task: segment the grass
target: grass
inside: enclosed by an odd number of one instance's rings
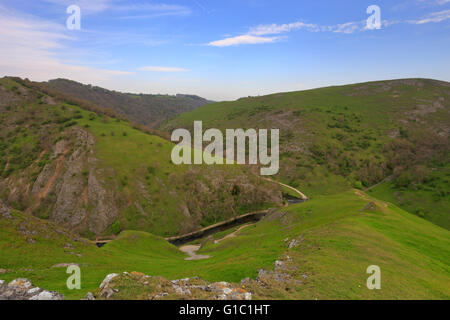
[[[450,99],[450,92],[445,84],[423,78],[394,81],[382,81],[333,87],[244,98],[230,102],[213,103],[179,115],[164,125],[166,130],[182,127],[191,128],[195,120],[203,120],[203,128],[280,128],[280,172],[277,177],[281,182],[298,188],[309,196],[338,194],[353,188],[365,189],[395,173],[394,181],[405,173],[412,177],[406,197],[411,204],[407,205],[396,202],[411,212],[448,228],[449,196],[449,181],[445,172],[438,171],[442,179],[440,188],[432,187],[430,192],[413,195],[417,166],[427,167],[427,179],[435,177],[436,162],[448,163],[448,140],[445,131],[450,119],[449,109],[445,107]],[[376,193],[386,199],[393,202],[394,192],[403,191],[396,187]],[[443,193],[439,205],[433,210],[430,200]],[[433,108],[433,103],[440,103],[443,107]],[[420,200],[423,196],[425,204],[421,205]],[[424,107],[429,109],[421,113]]]
[[[420,183],[416,183],[405,187],[398,187],[394,181],[385,182],[368,191],[369,194],[380,199],[391,202],[402,208],[436,224],[446,229],[450,229],[450,217],[448,213],[450,212],[450,196],[448,189],[450,171],[447,164],[447,167],[436,167],[426,179]]]
[[[199,206],[204,215],[196,221],[203,227],[229,215],[256,209],[244,201],[233,213],[222,205],[231,199],[226,188],[216,189],[212,196],[195,188],[199,183],[203,191],[215,187],[209,178],[219,174],[220,169],[203,167],[194,172],[183,166],[178,167],[170,164],[171,143],[135,129],[126,122],[93,114],[76,106],[65,104],[47,105],[36,102],[15,106],[1,115],[3,149],[1,155],[2,164],[9,162],[13,165],[9,176],[17,179],[35,177],[39,166],[23,169],[27,162],[36,160],[42,150],[34,147],[44,138],[55,143],[71,125],[83,127],[95,136],[95,154],[104,170],[102,178],[110,188],[116,184],[125,204],[119,218],[107,231],[121,235],[100,249],[68,233],[52,223],[14,210],[14,220],[0,219],[0,267],[10,271],[0,277],[8,281],[20,277],[29,278],[35,285],[65,294],[68,299],[80,299],[89,291],[95,291],[107,274],[136,271],[170,279],[198,276],[208,281],[224,281],[237,282],[246,277],[255,278],[261,268],[272,270],[275,261],[289,254],[295,269],[290,273],[301,285],[274,283],[268,289],[253,282],[249,288],[256,298],[283,299],[450,299],[450,232],[404,210],[420,215],[445,227],[445,217],[442,213],[448,212],[448,180],[444,171],[433,171],[421,184],[409,183],[402,187],[387,183],[381,184],[368,195],[354,190],[352,186],[362,188],[384,177],[385,172],[376,171],[389,162],[382,148],[392,140],[387,133],[400,127],[394,119],[402,119],[413,101],[421,99],[432,100],[448,93],[430,81],[422,80],[423,86],[399,84],[384,91],[385,82],[375,83],[360,91],[361,84],[266,96],[210,105],[177,117],[169,126],[190,126],[194,120],[204,119],[204,126],[221,128],[282,126],[282,145],[280,181],[296,187],[311,197],[311,201],[281,209],[257,223],[242,230],[235,236],[216,244],[208,242],[198,253],[212,256],[207,260],[185,261],[186,255],[159,236],[172,235],[180,231],[186,220],[176,204],[181,200],[203,198]],[[51,268],[59,263],[78,263],[82,272],[82,289],[73,291],[66,289],[66,268]],[[368,265],[379,265],[382,273],[382,290],[372,291],[365,288]],[[446,109],[439,109],[425,119],[427,125],[436,128],[449,122]],[[221,172],[218,179],[250,180],[241,167],[231,166]],[[14,81],[1,79],[3,86],[16,92]],[[138,193],[139,185],[144,185],[151,197],[147,199]],[[286,243],[293,239],[301,239],[299,246],[289,249]],[[28,150],[25,163],[15,155],[19,149],[23,152]],[[45,123],[44,135],[32,123]],[[15,129],[17,120],[27,131]],[[133,229],[145,230],[160,235],[154,235]],[[421,125],[409,123],[414,130]],[[208,206],[216,200],[218,207]],[[23,117],[34,112],[34,118]],[[139,211],[137,202],[146,214]]]
[[[121,230],[142,230],[163,236],[171,236],[186,232],[231,218],[233,215],[274,205],[265,199],[263,194],[257,199],[254,193],[240,193],[239,197],[232,195],[233,186],[243,181],[262,190],[267,189],[277,193],[277,187],[261,180],[246,167],[235,165],[212,166],[204,165],[176,165],[172,163],[171,155],[174,144],[155,135],[148,134],[134,127],[127,121],[97,114],[77,106],[53,99],[53,104],[42,103],[48,97],[37,91],[33,91],[8,78],[2,78],[0,85],[6,88],[18,87],[26,93],[18,101],[1,115],[0,140],[0,174],[5,178],[10,177],[18,184],[33,185],[45,165],[54,162],[49,156],[55,143],[63,139],[72,141],[73,145],[71,151],[77,149],[75,134],[69,129],[82,128],[91,133],[94,138],[94,157],[100,161],[94,163],[82,163],[84,180],[88,184],[89,170],[95,165],[96,176],[104,189],[115,193],[114,203],[110,205],[118,208],[121,216],[104,231],[106,235],[118,234]],[[35,214],[43,218],[48,218],[56,198],[43,201],[39,208],[34,209]],[[29,193],[19,195],[17,203],[9,203],[17,209],[24,210],[32,206],[33,198]],[[87,228],[79,233],[92,238],[96,236]],[[9,190],[1,190],[0,198],[9,199]],[[39,156],[45,151],[39,163],[32,164]],[[193,154],[202,152],[195,149]],[[87,210],[92,209],[88,203]]]
[[[281,217],[270,216],[256,224],[245,228],[235,236],[217,244],[209,243],[198,253],[211,255],[210,259],[194,261],[184,261],[186,256],[173,246],[159,237],[143,232],[127,231],[101,249],[79,242],[75,242],[58,233],[47,231],[56,228],[51,222],[44,222],[17,212],[14,225],[4,219],[0,219],[0,267],[14,271],[3,275],[2,279],[9,280],[19,277],[28,277],[36,285],[64,293],[68,299],[79,299],[89,291],[94,291],[107,274],[136,271],[155,276],[163,276],[170,279],[198,276],[208,281],[224,281],[237,282],[246,277],[255,278],[260,268],[273,269],[273,262],[286,253],[292,258],[297,269],[292,275],[300,280],[305,273],[309,278],[302,284],[287,292],[282,286],[276,286],[267,291],[261,287],[251,287],[257,298],[320,299],[448,299],[450,295],[448,284],[450,280],[450,235],[448,231],[408,213],[393,205],[350,191],[342,194],[327,196],[318,196],[308,202],[281,209],[286,214]],[[66,278],[65,268],[50,268],[57,263],[79,263],[82,271],[82,290],[69,291],[65,287]],[[370,291],[365,287],[366,269],[369,265],[379,265],[382,271],[382,290]],[[30,225],[34,230],[41,230],[34,237],[37,243],[28,243],[23,235],[17,230],[18,224]],[[297,248],[288,249],[285,240],[300,237],[304,239]],[[370,202],[376,203],[374,211],[360,211]],[[71,243],[75,249],[64,249],[65,243]],[[69,252],[82,253],[81,258]],[[34,271],[26,271],[30,267]]]

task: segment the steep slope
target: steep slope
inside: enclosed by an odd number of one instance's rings
[[[41,85],[20,79],[4,78],[0,80],[0,175],[0,197],[15,208],[45,219],[49,219],[69,229],[88,237],[93,237],[102,234],[116,234],[125,229],[143,230],[164,236],[180,234],[227,219],[249,210],[281,205],[281,190],[275,185],[260,179],[252,168],[236,165],[224,167],[174,165],[171,161],[172,143],[159,137],[142,131],[125,120],[87,104],[95,112],[89,111],[79,105],[71,104],[57,96],[51,96],[39,91]]]
[[[6,269],[6,273],[0,274],[0,279],[9,281],[21,277],[29,278],[35,285],[62,293],[69,299],[80,299],[90,292],[97,293],[100,284],[107,274],[128,272],[136,275],[136,281],[124,276],[117,285],[119,291],[117,298],[133,299],[154,297],[155,291],[154,280],[165,283],[163,279],[154,278],[144,283],[138,280],[142,275],[161,276],[170,280],[199,277],[207,281],[226,281],[235,283],[253,294],[254,299],[448,299],[450,295],[449,285],[450,277],[450,232],[404,211],[393,205],[370,197],[363,193],[353,191],[329,196],[319,196],[305,203],[278,210],[259,222],[216,244],[207,240],[199,254],[210,255],[209,259],[193,261],[184,260],[187,256],[163,239],[143,232],[125,231],[115,240],[99,249],[53,224],[12,210],[8,217],[0,216],[0,268]],[[82,273],[82,290],[68,290],[66,286],[66,268],[57,265],[73,263],[79,265]],[[380,266],[381,273],[381,290],[370,290],[366,287],[367,268],[372,265]],[[183,293],[177,293],[179,299],[196,298]]]
[[[178,116],[161,127],[168,131],[181,127],[192,129],[194,120],[203,120],[203,128],[279,128],[281,135],[280,147],[281,167],[278,179],[292,186],[296,186],[310,196],[340,192],[351,187],[364,189],[387,179],[390,187],[379,186],[382,190],[373,194],[399,205],[445,228],[450,228],[449,160],[450,144],[449,138],[450,108],[450,83],[424,79],[406,79],[399,80],[374,82],[296,92],[282,93],[265,96],[244,98],[236,101],[211,104]]]
[[[187,95],[179,94],[174,96],[166,95],[134,94],[117,92],[94,86],[86,85],[73,81],[65,79],[56,79],[43,83],[48,87],[81,99],[87,100],[103,107],[111,109],[121,114],[138,123],[155,127],[160,123],[180,113],[192,110],[211,102],[203,98],[193,95]]]

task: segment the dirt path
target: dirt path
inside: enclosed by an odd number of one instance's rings
[[[253,224],[248,224],[241,226],[233,232],[220,239],[214,241],[215,244],[217,244],[229,238],[235,237],[237,233],[243,229],[248,227],[252,225]]]
[[[297,189],[293,187],[282,183],[271,179],[269,178],[262,178],[264,179],[271,182],[276,183],[284,187],[288,188],[292,190],[301,196],[302,200],[309,200],[309,198],[307,196]]]
[[[389,176],[384,179],[380,182],[374,185],[369,187],[364,190],[366,192],[376,187],[385,182],[388,182],[392,180],[393,176],[392,174],[391,176]]]
[[[202,247],[199,245],[186,245],[179,248],[180,250],[181,251],[188,254],[190,256],[184,259],[188,261],[194,260],[198,260],[207,259],[211,257],[207,255],[197,255],[196,252]]]

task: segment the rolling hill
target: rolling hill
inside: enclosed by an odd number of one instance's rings
[[[135,125],[111,110],[57,91],[47,90],[46,85],[16,78],[2,78],[0,85],[0,281],[27,277],[36,286],[64,294],[67,299],[81,299],[90,291],[99,299],[107,299],[98,287],[109,273],[119,274],[110,284],[115,289],[113,299],[199,299],[196,293],[177,292],[169,280],[189,278],[194,285],[224,281],[252,293],[253,299],[450,299],[450,252],[448,166],[448,131],[449,83],[418,79],[378,82],[271,95],[208,105],[180,115],[159,127],[169,132],[178,127],[191,128],[193,120],[204,120],[204,128],[281,128],[281,170],[276,179],[297,187],[312,199],[283,208],[282,194],[293,191],[260,178],[255,166],[174,166],[169,156],[173,146],[160,132]],[[198,260],[185,260],[188,256],[163,238],[199,229],[242,213],[275,206],[262,220],[196,240],[192,244],[201,244],[198,254],[209,258]],[[82,272],[82,290],[68,290],[66,265],[77,264]],[[381,272],[381,290],[369,290],[366,285],[368,266],[379,265]],[[100,235],[110,235],[113,240],[100,249],[90,240]],[[158,286],[169,286],[168,295],[159,295]]]
[[[86,85],[73,81],[65,79],[54,79],[43,84],[50,88],[77,98],[87,100],[97,105],[111,109],[135,122],[150,126],[155,127],[162,122],[178,114],[195,109],[211,102],[206,99],[193,95],[182,94],[172,95],[141,94],[123,93],[109,90],[95,86]]]
[[[99,285],[108,274],[126,272],[137,275],[136,279],[120,278],[114,284],[119,291],[113,298],[120,299],[149,299],[157,293],[154,282],[163,284],[162,276],[168,280],[199,277],[207,281],[228,281],[241,286],[253,294],[254,299],[446,299],[450,296],[449,286],[450,278],[450,232],[393,205],[352,190],[347,192],[326,196],[319,196],[307,202],[278,210],[259,222],[216,244],[206,239],[200,254],[210,255],[209,259],[190,261],[184,259],[188,256],[161,238],[144,232],[130,231],[122,232],[117,239],[100,248],[48,221],[43,221],[32,216],[14,210],[0,218],[0,265],[5,271],[0,278],[7,281],[24,277],[30,279],[34,285],[63,293],[67,299],[81,299],[90,291],[100,298]],[[81,269],[82,290],[68,290],[66,286],[67,273],[65,267],[58,266],[77,263]],[[366,270],[369,265],[378,265],[381,270],[381,290],[368,290],[366,283],[368,276]],[[160,297],[164,299],[195,299],[199,296],[180,294]],[[143,281],[137,280],[144,275],[153,276]]]
[[[49,219],[71,230],[91,238],[101,235],[113,235],[128,229],[148,231],[162,236],[178,235],[227,219],[248,211],[281,204],[281,191],[275,184],[261,180],[251,167],[233,165],[225,167],[174,165],[171,161],[172,142],[142,130],[108,110],[64,95],[53,96],[41,91],[42,84],[14,78],[2,78],[0,82],[0,123],[0,198],[13,207],[43,219]]]
[[[189,112],[181,114],[161,126],[163,130],[171,131],[176,128],[192,128],[194,120],[203,120],[203,128],[279,128],[281,137],[280,146],[280,172],[277,179],[303,191],[310,196],[333,194],[355,187],[363,190],[375,186],[370,191],[379,198],[392,202],[407,210],[446,228],[450,229],[450,169],[449,165],[450,151],[449,131],[450,115],[450,83],[426,79],[401,79],[403,80],[382,81],[323,88],[305,91],[281,93],[264,96],[243,98],[236,101],[210,104]]]

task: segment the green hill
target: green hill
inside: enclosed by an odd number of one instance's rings
[[[192,110],[211,102],[206,99],[193,95],[180,94],[174,95],[141,94],[123,93],[89,85],[85,85],[77,82],[65,79],[55,79],[44,83],[45,86],[70,95],[77,98],[86,100],[106,108],[109,108],[123,115],[136,122],[153,127],[166,120],[180,113]]]
[[[42,89],[42,84],[11,78],[2,78],[0,82],[0,123],[0,198],[15,208],[43,219],[49,219],[64,227],[88,237],[117,234],[122,230],[142,230],[165,236],[189,232],[251,210],[281,205],[281,190],[275,185],[260,179],[250,167],[236,166],[221,167],[177,165],[171,163],[172,143],[149,132],[132,125],[126,120],[106,109],[62,94],[53,95]]]
[[[450,295],[449,285],[450,277],[450,232],[404,211],[393,205],[370,197],[361,192],[349,191],[344,193],[327,196],[319,196],[305,203],[278,210],[259,222],[238,232],[235,237],[224,240],[217,244],[206,242],[200,253],[210,255],[209,259],[194,261],[183,260],[187,256],[161,238],[142,232],[127,231],[102,248],[97,248],[63,230],[51,222],[46,222],[13,210],[11,218],[0,219],[0,266],[8,271],[0,276],[3,280],[10,280],[20,277],[30,278],[34,285],[63,293],[69,299],[79,299],[90,291],[95,293],[101,282],[107,274],[135,271],[154,276],[162,276],[170,280],[197,276],[208,281],[221,281],[238,282],[247,277],[241,284],[253,294],[255,299],[448,299]],[[54,265],[73,262],[80,266],[82,274],[82,290],[68,290],[65,285],[67,277],[66,268],[59,268]],[[366,270],[369,265],[378,265],[381,270],[381,290],[369,290],[366,286],[367,275]],[[128,282],[129,289],[122,293],[123,298],[131,299],[141,296],[143,288]]]
[[[281,128],[281,171],[276,178],[305,192],[312,200],[282,208],[281,192],[289,191],[259,177],[257,168],[237,165],[222,167],[173,165],[170,160],[172,145],[161,133],[136,126],[110,110],[47,88],[42,84],[14,78],[2,78],[0,85],[0,280],[28,278],[37,286],[62,293],[69,299],[80,299],[90,292],[97,294],[99,285],[108,273],[135,272],[172,279],[199,277],[209,282],[224,281],[236,283],[252,293],[254,299],[450,299],[450,234],[448,228],[449,196],[448,189],[448,128],[449,84],[432,80],[401,80],[344,86],[242,99],[234,102],[212,104],[178,116],[164,126],[165,130],[192,126],[194,120],[204,120],[204,128]],[[210,257],[202,260],[186,261],[187,256],[162,237],[188,232],[245,212],[268,207],[278,207],[260,221],[240,229],[227,230],[196,242],[203,244],[198,254]],[[120,285],[120,298],[129,299],[149,296],[150,287],[128,280]],[[81,267],[82,290],[67,290],[66,265],[75,263]],[[368,290],[366,269],[374,264],[381,269],[381,290]],[[100,249],[86,239],[106,234],[115,239]],[[7,209],[1,200],[13,209]]]
[[[280,93],[266,96],[243,98],[236,101],[210,104],[178,116],[161,127],[168,131],[181,127],[191,129],[194,120],[203,120],[203,128],[279,128],[281,136],[280,147],[280,172],[278,177],[281,181],[298,188],[310,196],[338,193],[353,187],[364,189],[379,183],[389,177],[389,185],[376,187],[372,192],[381,198],[390,201],[443,227],[450,228],[449,160],[450,86],[448,82],[422,79],[397,80],[373,82],[295,92]]]

